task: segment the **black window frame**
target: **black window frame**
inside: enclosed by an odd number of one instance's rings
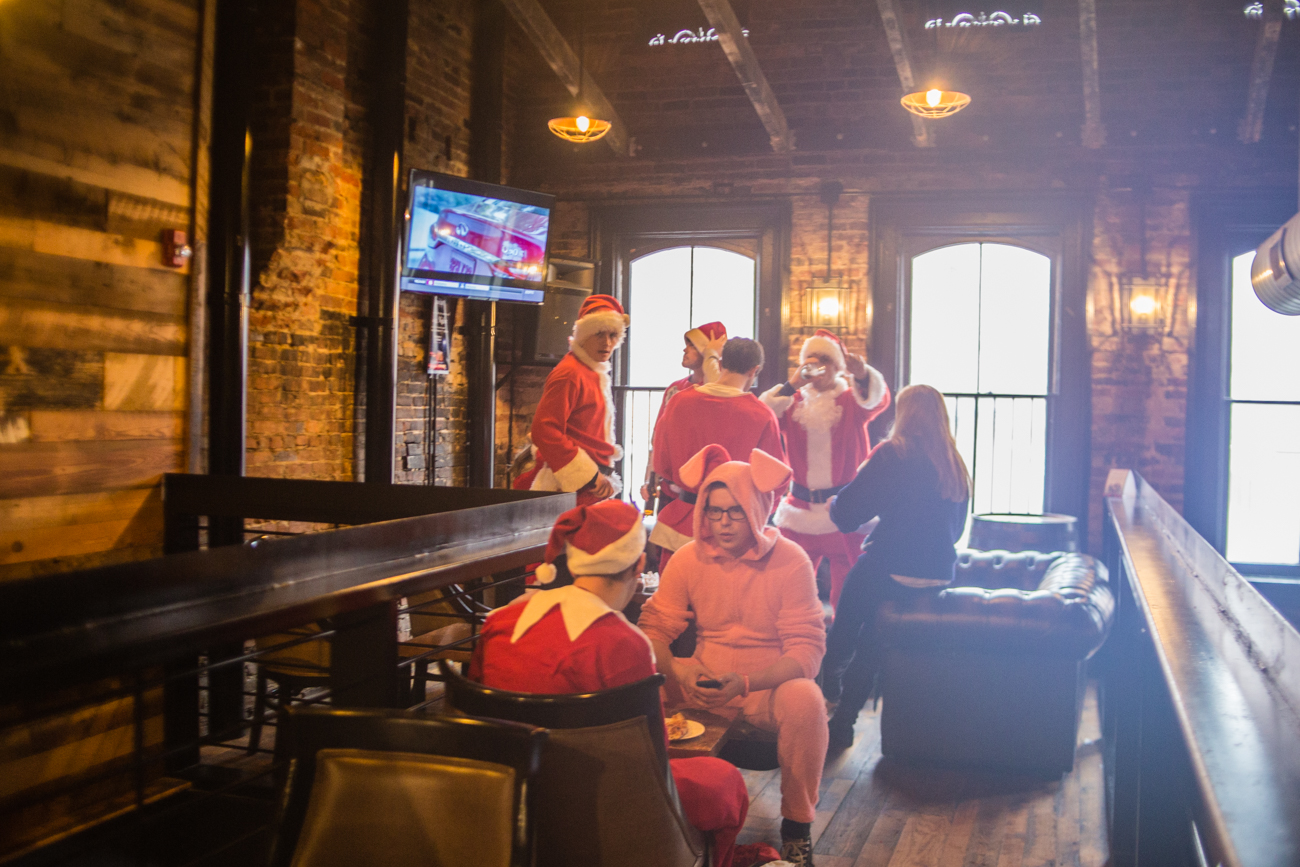
[[[1225,555],[1230,435],[1230,363],[1232,258],[1255,248],[1296,212],[1296,200],[1276,190],[1245,190],[1201,196],[1193,201],[1197,243],[1197,260],[1195,340],[1190,362],[1184,479],[1184,517],[1221,554]],[[1273,576],[1300,579],[1300,566],[1233,563],[1240,573],[1252,576]]]
[[[870,207],[871,254],[869,275],[872,303],[870,354],[873,363],[895,390],[901,388],[907,376],[911,261],[919,253],[958,243],[1004,243],[1040,252],[1052,259],[1052,287],[1045,511],[1075,515],[1081,540],[1087,540],[1091,467],[1091,366],[1086,319],[1088,261],[1093,209],[1092,198],[1074,194],[1042,195],[936,193],[873,197]],[[873,439],[885,435],[892,420],[892,411],[873,422]]]

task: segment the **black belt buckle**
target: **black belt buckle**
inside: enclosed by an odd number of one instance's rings
[[[796,498],[812,504],[820,504],[825,503],[842,491],[845,486],[837,486],[824,489],[812,490],[793,482],[791,490]]]

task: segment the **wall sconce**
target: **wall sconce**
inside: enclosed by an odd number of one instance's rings
[[[1164,277],[1149,277],[1137,275],[1121,275],[1119,279],[1119,324],[1123,331],[1136,334],[1158,335],[1164,331],[1168,316],[1168,279]]]
[[[821,278],[806,288],[805,295],[804,321],[809,328],[823,328],[838,334],[844,333],[850,329],[851,300],[849,287],[843,285],[839,278],[831,279]]]

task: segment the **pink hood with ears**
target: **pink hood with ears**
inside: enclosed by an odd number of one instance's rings
[[[748,463],[732,459],[725,448],[712,443],[694,455],[681,467],[680,478],[685,488],[697,494],[694,515],[694,540],[714,557],[729,556],[713,542],[711,525],[703,515],[708,499],[705,493],[713,483],[721,483],[744,510],[757,544],[743,555],[743,559],[760,559],[769,552],[781,535],[776,528],[765,526],[773,504],[774,492],[785,484],[792,474],[791,467],[757,447],[751,451]]]

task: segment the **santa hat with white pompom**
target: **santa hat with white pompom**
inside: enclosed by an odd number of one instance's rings
[[[542,585],[550,585],[556,578],[555,560],[562,554],[566,556],[568,570],[573,576],[596,575],[615,575],[635,564],[645,549],[646,536],[641,511],[622,501],[608,499],[567,511],[558,518],[550,534],[544,560],[536,569],[537,582]]]

